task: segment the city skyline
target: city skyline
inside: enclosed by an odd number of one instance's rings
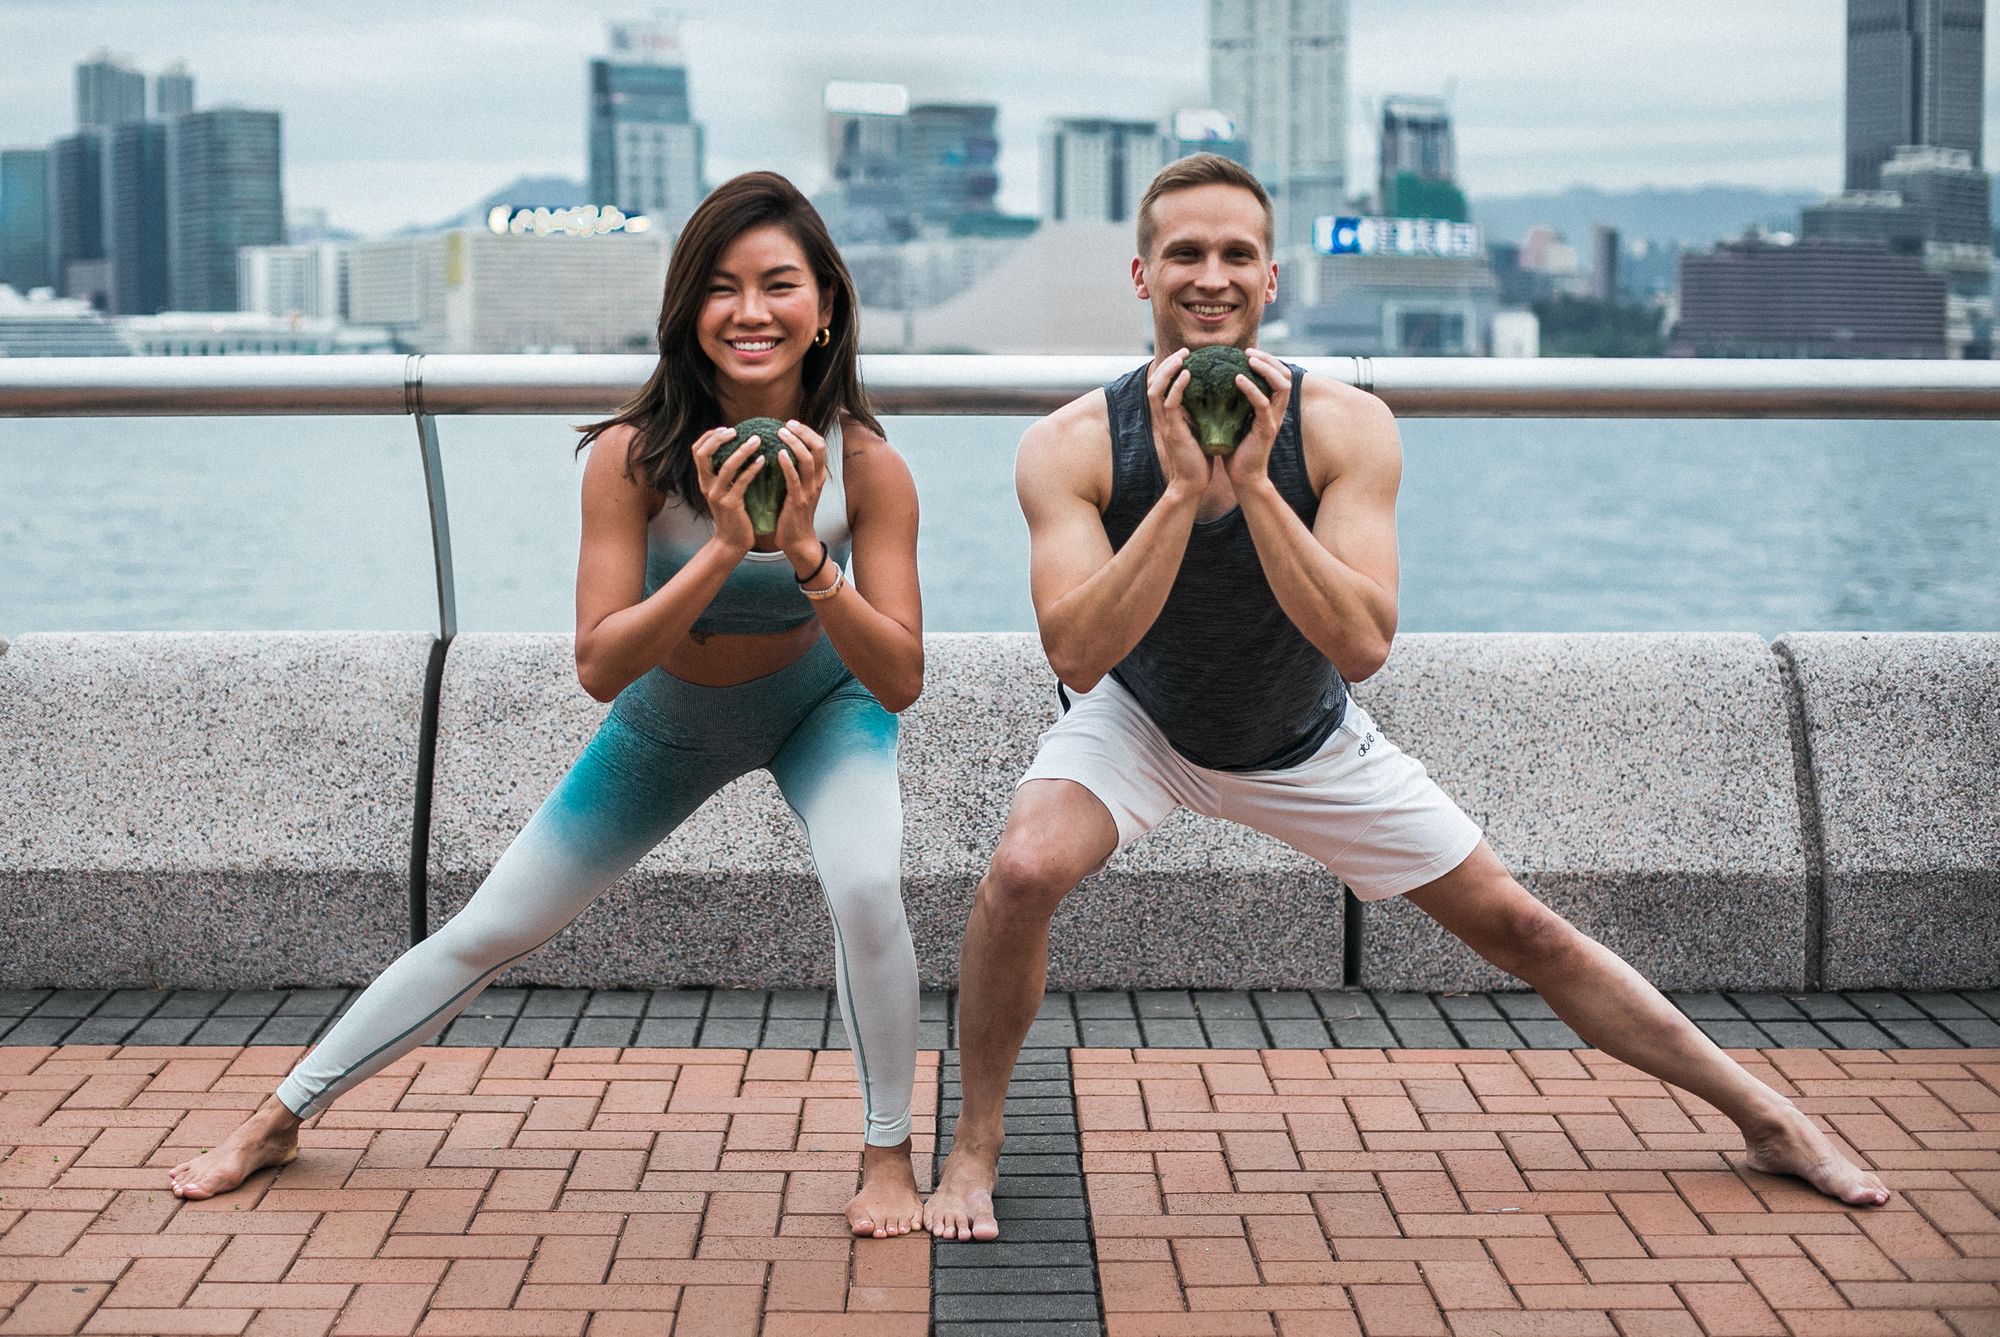
[[[603,51],[603,19],[648,17],[645,8],[609,6],[587,12],[501,2],[413,19],[372,0],[330,11],[286,11],[279,29],[268,4],[218,0],[191,31],[184,8],[150,0],[12,0],[0,10],[0,47],[11,55],[0,88],[0,146],[39,145],[73,128],[73,68],[104,44],[150,71],[183,59],[200,78],[200,104],[271,107],[286,114],[286,200],[295,208],[325,208],[335,224],[370,236],[438,221],[523,174],[587,177],[583,124],[587,61]],[[1544,4],[1532,24],[1466,0],[1440,0],[1417,15],[1379,0],[1350,0],[1349,189],[1368,181],[1380,98],[1451,91],[1462,180],[1475,199],[1591,185],[1611,189],[1727,183],[1835,192],[1842,178],[1843,7],[1818,0],[1775,0],[1748,13],[1720,1],[1618,8],[1615,26],[1596,5]],[[768,165],[815,191],[826,184],[820,89],[829,78],[906,82],[914,100],[995,101],[1001,109],[1001,208],[1037,212],[1041,126],[1051,116],[1163,117],[1175,107],[1207,105],[1206,6],[1197,0],[1158,0],[1143,27],[1051,4],[1008,23],[983,10],[882,0],[868,33],[841,33],[814,8],[778,0],[724,23],[718,5],[686,5],[685,42],[694,115],[709,128],[709,179]],[[746,100],[729,71],[777,61],[797,77],[753,80]]]

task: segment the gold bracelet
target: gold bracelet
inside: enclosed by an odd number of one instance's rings
[[[801,593],[810,600],[817,602],[832,598],[843,586],[846,582],[844,570],[839,564],[834,564],[835,576],[831,584],[823,589],[817,590],[801,588]]]

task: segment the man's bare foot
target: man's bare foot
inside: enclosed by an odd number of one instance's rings
[[[922,1210],[911,1159],[911,1141],[907,1139],[893,1147],[864,1146],[861,1189],[844,1209],[853,1235],[880,1239],[901,1236],[920,1227]]]
[[[1795,1176],[1826,1195],[1853,1206],[1878,1206],[1886,1202],[1891,1194],[1878,1177],[1848,1161],[1802,1111],[1787,1105],[1769,1128],[1756,1131],[1745,1130],[1749,1168],[1769,1174]]]
[[[1000,1235],[991,1192],[997,1184],[999,1141],[975,1144],[960,1136],[956,1140],[931,1196],[924,1205],[923,1218],[926,1229],[936,1238],[987,1241]]]
[[[232,1132],[220,1145],[170,1170],[170,1189],[176,1197],[199,1201],[234,1189],[250,1176],[263,1168],[288,1164],[298,1155],[297,1130],[301,1121],[273,1096]]]

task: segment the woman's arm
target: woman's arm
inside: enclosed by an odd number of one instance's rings
[[[699,471],[715,522],[715,534],[669,582],[645,598],[646,532],[653,508],[652,490],[625,472],[635,434],[623,426],[608,430],[592,444],[582,487],[582,530],[577,577],[575,655],[579,681],[591,697],[605,703],[658,664],[687,633],[724,584],[754,538],[742,501],[744,489],[763,465],[758,452],[739,451],[716,472],[709,467],[709,456],[734,433],[727,427],[706,433],[693,444]]]
[[[843,475],[856,576],[831,597],[813,603],[827,634],[849,670],[890,712],[900,712],[915,702],[922,689],[924,660],[921,601],[916,562],[918,497],[907,465],[879,435],[850,420],[843,427]],[[780,518],[779,535],[799,574],[807,573],[818,560],[820,542],[810,536],[810,515],[802,506]],[[814,460],[823,471],[824,444],[816,436],[787,430],[801,444],[818,447]],[[835,573],[831,563],[807,580],[807,590],[824,590]],[[797,481],[790,458],[780,457],[791,484]],[[805,489],[816,499],[818,488]]]

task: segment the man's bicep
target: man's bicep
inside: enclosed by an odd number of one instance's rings
[[[1314,527],[1315,536],[1339,560],[1393,593],[1397,590],[1399,568],[1395,516],[1395,508],[1401,473],[1401,453],[1393,422],[1385,412],[1354,435],[1344,469],[1323,490]]]
[[[1016,468],[1017,491],[1029,531],[1031,593],[1038,612],[1058,601],[1102,568],[1113,555],[1096,505],[1082,494],[1071,456],[1064,455],[1059,442],[1032,434],[1024,441]]]

